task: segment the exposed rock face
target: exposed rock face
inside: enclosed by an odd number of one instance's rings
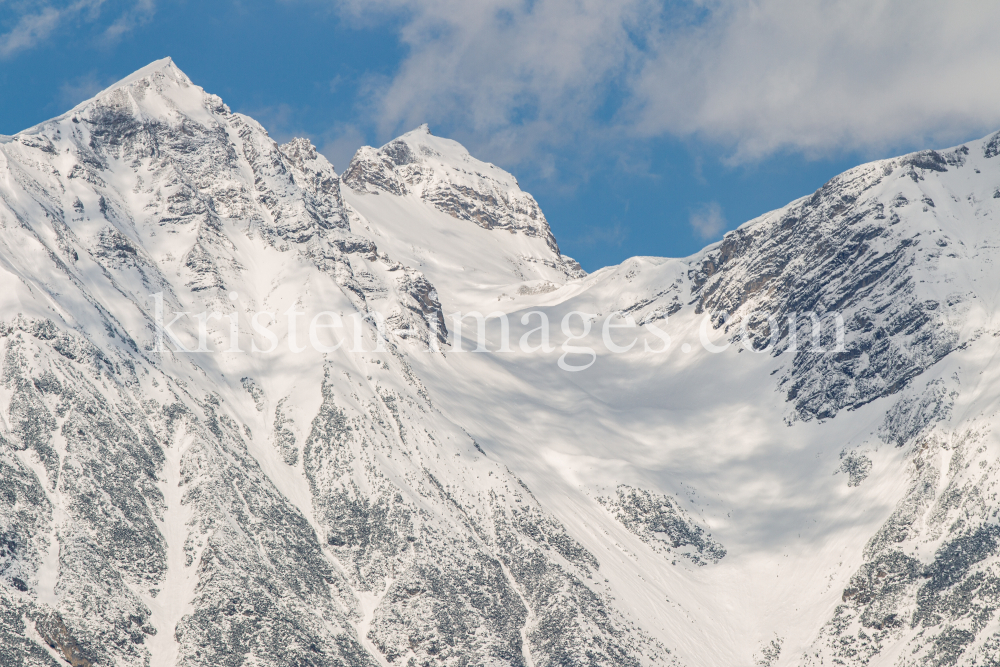
[[[945,253],[957,258],[969,255],[967,248],[949,242],[947,234],[899,224],[900,214],[921,206],[929,218],[934,202],[925,194],[924,173],[963,169],[968,147],[943,154],[932,151],[861,166],[831,180],[815,194],[727,234],[720,246],[707,253],[691,271],[692,290],[699,310],[737,315],[736,321],[744,325],[756,348],[764,348],[772,336],[775,340],[774,355],[788,351],[795,357],[782,383],[800,418],[830,418],[843,408],[857,408],[878,397],[895,392],[955,348],[968,295],[955,290],[942,299],[919,285],[913,267]],[[842,316],[843,349],[832,356],[816,350],[837,347],[835,314]],[[814,339],[811,312],[824,332]],[[773,316],[777,329],[773,334],[764,314]],[[797,349],[790,350],[793,335]]]
[[[915,664],[942,665],[992,665],[998,659],[995,622],[1000,605],[1000,572],[996,571],[1000,548],[1000,533],[990,501],[1000,460],[985,455],[981,434],[971,430],[950,443],[937,438],[926,439],[916,450],[911,462],[911,484],[888,521],[868,543],[862,566],[854,573],[842,594],[842,602],[810,651],[806,664],[820,664],[822,657],[847,665],[868,664],[888,653],[901,653]]]
[[[531,195],[520,190],[513,176],[491,164],[476,160],[456,142],[432,136],[425,125],[377,149],[366,146],[357,152],[343,176],[344,183],[354,189],[375,194],[382,192],[402,197],[411,194],[459,220],[470,221],[487,230],[501,230],[543,239],[554,254],[553,263],[570,277],[580,277],[585,274],[575,261],[561,256],[555,239],[537,203]]]
[[[704,565],[708,562],[716,563],[726,555],[726,550],[690,518],[676,502],[665,496],[619,484],[614,497],[603,497],[598,499],[625,527],[661,553],[684,557],[699,565]]]
[[[840,471],[848,475],[848,487],[854,487],[859,486],[867,477],[871,470],[873,465],[871,459],[861,452],[851,452],[843,457],[842,463]]]
[[[266,480],[232,419],[216,412],[220,401],[209,395],[202,401],[167,392],[162,403],[144,394],[134,368],[124,356],[116,363],[85,341],[57,329],[50,321],[19,321],[4,331],[3,385],[12,392],[4,457],[17,467],[4,479],[15,508],[22,493],[34,501],[20,510],[35,512],[12,525],[34,531],[7,541],[17,547],[10,578],[19,573],[22,611],[40,637],[70,664],[142,664],[150,657],[148,642],[161,631],[175,634],[179,660],[185,664],[209,664],[252,656],[279,664],[310,658],[318,645],[329,656],[365,655],[331,586],[337,580],[306,520]],[[192,610],[173,628],[158,627],[149,606],[187,587]],[[163,532],[170,521],[180,521],[187,533],[182,542],[168,545]],[[5,645],[12,645],[26,631],[5,627]],[[169,545],[177,556],[170,573]]]

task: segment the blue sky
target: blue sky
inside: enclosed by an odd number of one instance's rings
[[[307,135],[341,170],[359,145],[379,145],[425,121],[435,133],[462,141],[474,155],[512,171],[541,204],[564,251],[591,271],[635,255],[689,255],[739,224],[816,189],[834,175],[860,162],[925,148],[951,146],[1000,129],[1000,48],[992,27],[1000,24],[1000,3],[878,0],[803,3],[799,0],[622,0],[613,3],[590,0],[330,0],[240,1],[0,0],[0,133],[11,134],[56,115],[145,64],[168,55],[198,84],[219,95],[234,109],[257,118],[277,140]]]

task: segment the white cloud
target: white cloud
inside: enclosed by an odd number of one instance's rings
[[[46,39],[51,32],[57,27],[64,13],[51,7],[46,7],[35,13],[30,13],[23,15],[9,32],[0,35],[0,57],[8,57],[16,52],[31,48],[39,41]]]
[[[145,24],[151,20],[155,12],[155,0],[135,0],[103,33],[102,38],[105,44],[113,44],[137,27]]]
[[[736,160],[753,159],[787,149],[813,154],[959,141],[1000,127],[1000,88],[992,84],[1000,67],[1000,43],[995,32],[1000,18],[1000,4],[960,0],[948,3],[931,0],[846,0],[811,2],[796,0],[761,0],[735,3],[711,2],[709,19],[695,29],[661,35],[632,92],[638,130],[648,133],[693,134],[734,147]]]
[[[477,3],[464,0],[352,0],[345,5],[353,15],[372,22],[389,14],[404,17],[399,37],[410,53],[393,79],[373,95],[382,134],[408,129],[428,120],[433,125],[444,123],[456,128],[456,136],[489,137],[493,150],[515,159],[533,156],[532,147],[556,137],[564,139],[588,128],[593,113],[603,104],[608,87],[625,78],[640,55],[629,31],[643,31],[642,23],[659,12],[652,0],[534,0],[485,0]]]
[[[449,124],[457,138],[489,137],[488,152],[511,161],[536,157],[538,146],[668,135],[697,138],[721,144],[738,160],[751,160],[786,150],[815,155],[954,142],[1000,127],[1000,89],[993,80],[1000,69],[999,4],[967,0],[694,0],[667,3],[650,0],[483,0],[340,0],[344,13],[363,21],[399,25],[399,37],[410,52],[392,81],[372,96],[381,132],[396,132],[424,122]]]
[[[700,239],[705,240],[716,238],[725,230],[726,222],[722,208],[717,202],[711,202],[692,212],[689,219],[689,223],[693,231]]]
[[[73,2],[58,2],[51,4],[30,3],[17,6],[21,13],[13,27],[7,32],[0,35],[0,58],[8,58],[20,52],[32,49],[50,38],[56,29],[77,17],[87,23],[95,22],[100,18],[101,10],[106,0],[77,0]],[[151,18],[155,10],[155,0],[134,0],[127,4],[122,13],[102,32],[101,43],[108,44],[116,42],[120,37]]]

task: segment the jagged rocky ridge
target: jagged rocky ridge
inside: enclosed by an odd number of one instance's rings
[[[812,196],[750,222],[690,259],[636,258],[588,276],[559,249],[536,202],[513,177],[421,127],[380,148],[362,148],[341,177],[307,139],[277,145],[254,120],[232,111],[166,60],[155,63],[54,120],[0,141],[0,419],[0,662],[5,665],[437,665],[1000,664],[1000,533],[995,482],[1000,452],[994,429],[1000,392],[991,359],[996,334],[993,217],[1000,215],[998,138],[864,165],[833,180]],[[516,348],[529,310],[547,314],[554,325],[570,311],[631,316],[646,339],[622,354],[600,348],[601,326],[576,343],[595,346],[594,366],[579,374],[558,371],[559,337],[552,353],[526,354]],[[460,352],[451,311],[493,311],[484,355]],[[308,348],[308,313],[341,322],[341,347]],[[514,350],[501,353],[497,312],[508,315]],[[699,330],[730,348],[715,355],[698,349]],[[167,321],[182,312],[169,335],[158,324],[159,307]],[[815,342],[808,321],[810,311],[825,327]],[[844,318],[843,349],[838,349],[834,315]]]
[[[919,208],[926,214],[937,206],[921,184],[926,174],[963,168],[970,148],[964,146],[944,154],[933,151],[865,165],[834,178],[811,196],[736,230],[702,259],[691,275],[698,309],[716,313],[747,314],[747,336],[763,348],[772,336],[765,314],[776,318],[774,355],[787,350],[792,334],[798,339],[791,372],[781,382],[801,418],[830,418],[842,409],[856,407],[896,390],[957,347],[964,303],[971,296],[958,291],[934,295],[921,288],[913,268],[930,255],[946,254],[959,259],[968,251],[939,230],[916,230],[900,223],[900,209]],[[816,346],[808,313],[839,313],[844,318],[845,348],[833,356],[812,348],[836,348],[834,322],[826,321],[827,334]],[[792,330],[788,319],[791,314],[803,315]]]

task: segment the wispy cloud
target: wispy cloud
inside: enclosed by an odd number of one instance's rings
[[[68,108],[92,97],[115,82],[114,77],[100,77],[95,70],[84,75],[65,82],[59,86],[59,100],[61,106]]]
[[[628,229],[623,225],[621,221],[616,221],[613,225],[600,227],[598,226],[586,226],[584,229],[584,234],[575,240],[575,246],[591,247],[599,245],[609,247],[620,248],[628,236]]]
[[[0,35],[0,58],[9,58],[19,53],[36,47],[48,40],[62,26],[74,20],[92,24],[100,20],[105,0],[77,0],[73,2],[33,3],[16,6],[20,8],[20,14],[11,29]],[[136,0],[126,4],[124,10],[103,30],[99,41],[103,44],[112,44],[136,27],[149,21],[155,12],[155,0]]]
[[[709,240],[717,237],[725,230],[726,222],[722,208],[717,202],[710,202],[691,212],[689,220],[689,224],[696,235],[702,240]]]
[[[448,125],[454,135],[510,162],[535,160],[542,145],[586,147],[592,142],[660,136],[693,137],[722,145],[736,161],[750,161],[788,150],[814,156],[926,143],[948,144],[1000,126],[1000,87],[991,84],[1000,65],[994,26],[1000,24],[1000,3],[923,0],[843,0],[817,3],[798,0],[619,0],[482,0],[339,0],[342,14],[364,22],[396,26],[409,54],[390,82],[374,91],[371,98],[382,134],[407,129],[424,121]]]
[[[137,0],[109,26],[103,31],[102,40],[106,45],[112,45],[116,43],[124,36],[136,28],[149,22],[155,14],[156,7],[154,0]]]
[[[31,48],[40,41],[46,39],[59,24],[65,13],[52,7],[45,7],[36,12],[24,14],[19,19],[13,28],[8,32],[0,35],[0,57],[8,57],[18,52]]]

